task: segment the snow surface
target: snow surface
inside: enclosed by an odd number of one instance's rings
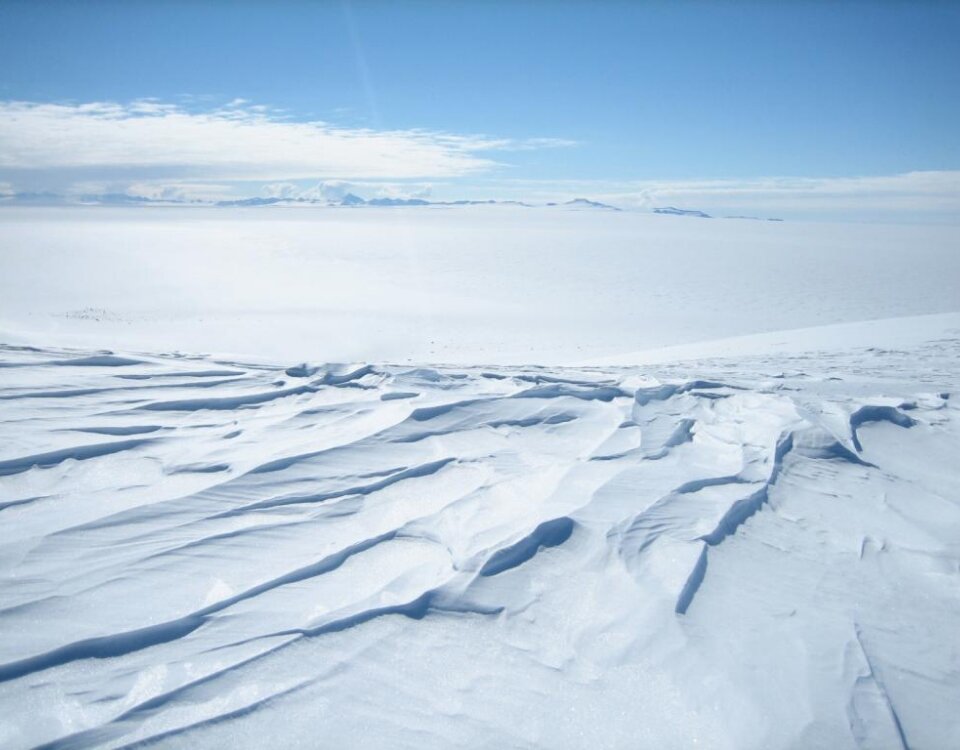
[[[367,212],[369,225],[331,215],[301,216],[93,210],[0,214],[3,344],[0,357],[0,747],[152,747],[947,748],[960,746],[960,418],[960,318],[951,230],[724,222],[563,211],[532,221],[501,207],[407,214]],[[177,353],[189,349],[249,351],[250,358]],[[525,355],[580,365],[523,366]],[[322,364],[355,351],[373,352],[350,364]],[[338,333],[361,307],[368,317]],[[429,365],[430,353],[461,364]]]
[[[268,361],[364,361],[523,364],[569,364],[606,356],[727,337],[866,320],[960,311],[960,227],[738,221],[695,221],[682,217],[595,210],[480,206],[464,207],[257,209],[129,207],[0,209],[0,341],[129,350],[203,352]]]

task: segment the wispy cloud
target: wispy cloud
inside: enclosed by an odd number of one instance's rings
[[[16,172],[70,170],[83,173],[86,180],[99,169],[104,175],[138,172],[148,178],[159,170],[168,179],[239,180],[290,180],[316,178],[376,179],[453,178],[489,170],[498,164],[488,155],[493,152],[570,145],[561,139],[514,140],[420,130],[381,130],[339,127],[323,122],[297,122],[276,111],[237,98],[223,107],[199,112],[156,100],[141,100],[130,103],[100,102],[76,104],[0,101],[0,169]]]
[[[496,150],[507,151],[524,151],[559,148],[568,148],[580,145],[578,141],[561,138],[553,138],[541,137],[543,138],[513,139],[503,139],[491,142],[495,145]]]

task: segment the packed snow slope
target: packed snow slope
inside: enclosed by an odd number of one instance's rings
[[[569,364],[612,355],[728,337],[857,321],[960,311],[960,227],[756,222],[556,207],[427,207],[387,208],[178,208],[146,207],[0,208],[0,341],[73,347],[216,353],[242,359],[523,364]]]
[[[268,366],[214,358],[5,346],[0,355],[0,745],[10,748],[164,747],[579,748],[960,748],[960,414],[960,321],[956,315],[913,319],[891,348],[843,346],[816,353],[783,352],[636,367],[417,367],[377,364]]]

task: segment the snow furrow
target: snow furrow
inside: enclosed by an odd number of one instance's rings
[[[814,361],[798,356],[787,373],[767,360],[614,369],[408,367],[376,364],[264,366],[191,358],[7,348],[1,349],[0,500],[6,543],[0,549],[0,742],[9,747],[223,746],[239,733],[288,740],[287,724],[323,731],[335,720],[409,738],[403,717],[416,714],[432,737],[454,737],[463,723],[517,747],[524,718],[509,706],[534,704],[540,714],[561,716],[573,706],[598,720],[590,734],[602,746],[606,723],[648,728],[653,715],[687,717],[699,738],[722,737],[739,747],[950,746],[958,732],[925,719],[960,700],[960,677],[949,667],[960,554],[960,484],[949,462],[960,446],[951,378],[916,384],[898,368],[899,355],[846,354],[821,373]],[[684,722],[672,735],[641,735],[660,747],[695,737]],[[540,746],[564,747],[559,727],[539,727]],[[136,403],[117,403],[117,374],[128,387]]]

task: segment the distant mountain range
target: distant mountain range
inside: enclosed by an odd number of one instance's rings
[[[421,198],[397,198],[383,197],[368,199],[349,193],[336,200],[300,197],[256,197],[222,201],[159,199],[121,193],[112,193],[69,196],[48,192],[19,192],[0,196],[0,205],[20,205],[53,206],[57,205],[158,206],[203,206],[236,207],[292,206],[343,207],[413,207],[436,206],[445,207],[491,205],[515,206],[533,208],[538,205],[514,200],[475,200],[433,201]],[[583,210],[622,211],[619,207],[585,198],[578,198],[561,203],[552,201],[538,206],[543,207]],[[652,209],[653,213],[666,215],[702,218],[713,218],[710,214],[699,210],[667,206]],[[779,222],[783,219],[739,215],[721,217],[731,219],[745,219]]]
[[[216,206],[254,206],[277,205],[310,205],[347,207],[352,206],[384,206],[388,207],[407,206],[432,206],[489,205],[508,205],[531,206],[520,201],[470,200],[446,201],[431,201],[419,198],[380,198],[366,199],[351,193],[338,200],[315,199],[299,197],[295,198],[252,198],[215,202]]]
[[[668,206],[668,207],[653,208],[653,212],[659,214],[700,218],[715,218],[708,213],[698,210],[677,208],[677,207]],[[734,216],[725,216],[720,218],[733,219],[742,219],[762,221],[783,222],[782,218],[766,218],[754,216],[742,215],[736,215]]]
[[[658,208],[654,208],[652,212],[659,214],[696,217],[701,218],[712,218],[712,216],[702,211],[689,209],[682,209],[674,207],[662,207]]]
[[[765,217],[760,217],[743,215],[737,215],[733,216],[726,216],[722,218],[735,219],[753,220],[760,221],[780,222],[785,221],[781,218]]]
[[[92,195],[69,196],[48,192],[19,192],[0,197],[0,204],[57,205],[203,205],[225,207],[296,206],[315,206],[338,207],[368,206],[389,207],[428,206],[508,205],[534,208],[533,204],[512,200],[473,200],[433,201],[420,198],[397,198],[383,197],[368,199],[350,193],[337,200],[300,197],[258,197],[230,200],[210,201],[198,200],[158,199],[143,196],[115,193]],[[594,208],[620,211],[620,209],[610,205],[582,198],[578,198],[562,204],[548,203],[547,206],[564,206],[574,208]]]
[[[41,205],[45,206],[58,205],[212,205],[208,202],[202,201],[190,201],[163,199],[153,199],[148,197],[118,193],[111,193],[91,195],[68,196],[50,192],[19,192],[5,195],[0,194],[0,205]]]
[[[583,198],[577,198],[561,204],[555,203],[547,203],[546,206],[562,206],[574,208],[597,209],[603,209],[607,210],[620,211],[620,208],[607,204]]]

